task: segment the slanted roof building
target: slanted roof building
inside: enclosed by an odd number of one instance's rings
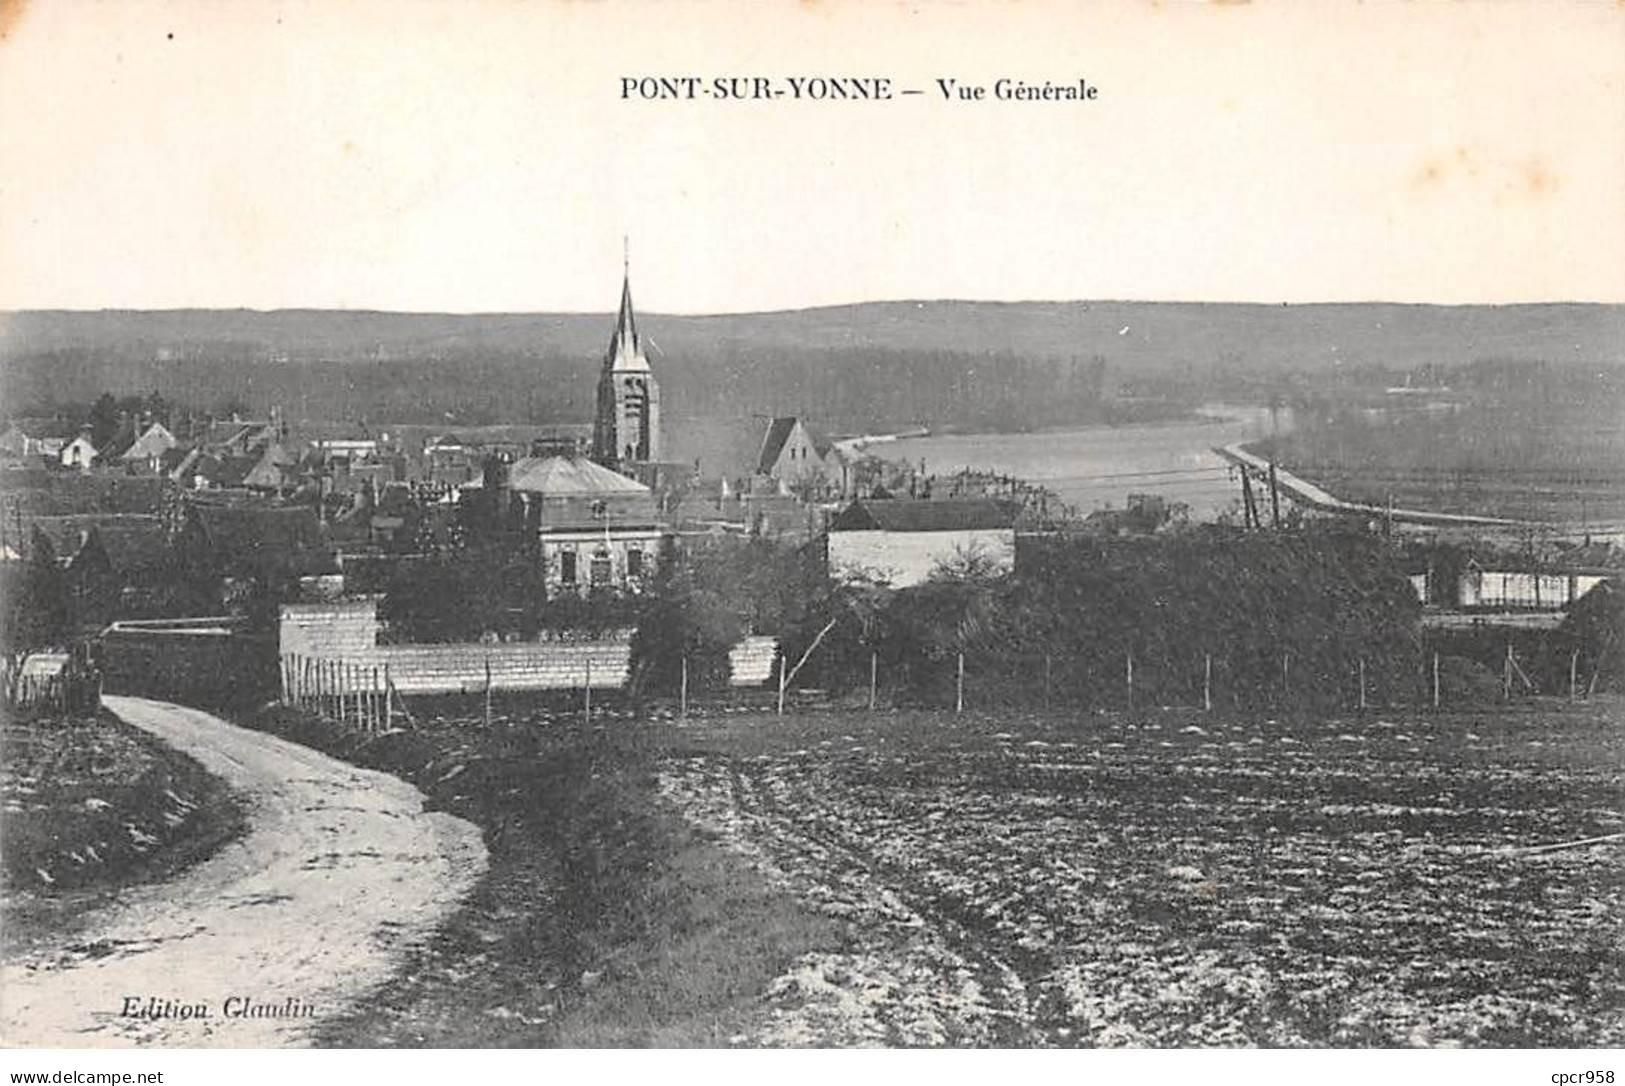
[[[942,500],[871,499],[855,501],[834,516],[827,532],[829,570],[833,576],[847,578],[862,577],[886,582],[895,587],[907,587],[928,580],[940,567],[974,559],[993,571],[1009,571],[1014,569],[1016,520],[1021,508],[1017,504],[990,499]]]
[[[307,506],[217,505],[195,503],[189,507],[184,535],[194,566],[228,576],[257,576],[269,579],[300,575],[318,575],[337,571],[335,554],[313,509]]]
[[[154,421],[137,435],[130,444],[117,454],[117,459],[127,465],[141,465],[152,471],[161,470],[165,455],[179,447],[179,440],[160,422]]]
[[[758,457],[757,474],[775,479],[800,494],[811,488],[825,495],[844,495],[849,491],[850,477],[849,466],[840,449],[825,436],[797,417],[778,417],[771,420]]]

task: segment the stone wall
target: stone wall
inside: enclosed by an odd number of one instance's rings
[[[488,665],[493,690],[578,690],[588,685],[600,689],[624,688],[631,674],[631,630],[592,640],[565,640],[515,643],[378,645],[377,598],[360,599],[289,604],[281,607],[279,652],[286,657],[342,663],[359,669],[386,668],[399,694],[474,692],[484,690]],[[772,681],[778,650],[777,639],[765,636],[748,637],[730,652],[731,686],[759,686]]]
[[[405,694],[472,692],[484,690],[488,665],[492,689],[509,691],[581,689],[589,685],[603,690],[624,687],[630,674],[630,640],[573,643],[536,643],[481,645],[399,645],[380,647],[372,662],[386,667],[398,692]]]
[[[488,666],[493,690],[579,689],[589,684],[605,690],[624,686],[630,674],[631,641],[629,632],[593,641],[551,641],[516,643],[379,645],[376,597],[340,601],[288,604],[280,610],[280,652],[284,655],[340,663],[359,668],[386,668],[397,691],[403,694],[457,693],[484,690]]]
[[[729,652],[730,672],[730,685],[737,687],[764,685],[772,679],[778,652],[778,639],[768,636],[749,636],[739,643]]]

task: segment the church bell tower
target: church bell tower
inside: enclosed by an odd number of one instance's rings
[[[661,454],[659,390],[636,329],[627,261],[623,268],[623,288],[616,326],[606,353],[598,385],[593,438],[593,460],[616,470],[635,464],[657,461]]]

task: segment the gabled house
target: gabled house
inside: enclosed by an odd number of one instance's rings
[[[759,453],[756,474],[778,480],[785,488],[802,496],[845,495],[850,489],[850,471],[846,458],[834,444],[797,417],[776,417],[770,422]]]
[[[839,578],[866,577],[884,581],[898,588],[923,583],[942,565],[974,558],[991,570],[1008,572],[1015,567],[1015,527],[1020,505],[991,499],[953,500],[870,499],[851,502],[831,519],[827,533],[828,564],[831,575]]]
[[[76,437],[62,446],[58,454],[58,459],[63,467],[85,471],[89,470],[98,456],[98,451],[90,439],[90,429],[84,426]]]
[[[160,469],[165,454],[179,446],[179,440],[160,422],[153,420],[117,458],[128,466],[138,466],[154,473]]]
[[[253,465],[243,476],[242,485],[250,489],[280,493],[297,484],[297,460],[289,450],[278,442],[272,441],[263,446],[263,450]]]

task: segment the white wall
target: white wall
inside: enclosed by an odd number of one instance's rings
[[[1000,570],[1008,571],[1014,568],[1015,529],[977,530],[923,532],[833,531],[828,534],[830,571],[836,577],[867,573],[886,579],[895,587],[906,587],[924,582],[941,562],[954,560],[961,552],[977,551],[987,556]]]

